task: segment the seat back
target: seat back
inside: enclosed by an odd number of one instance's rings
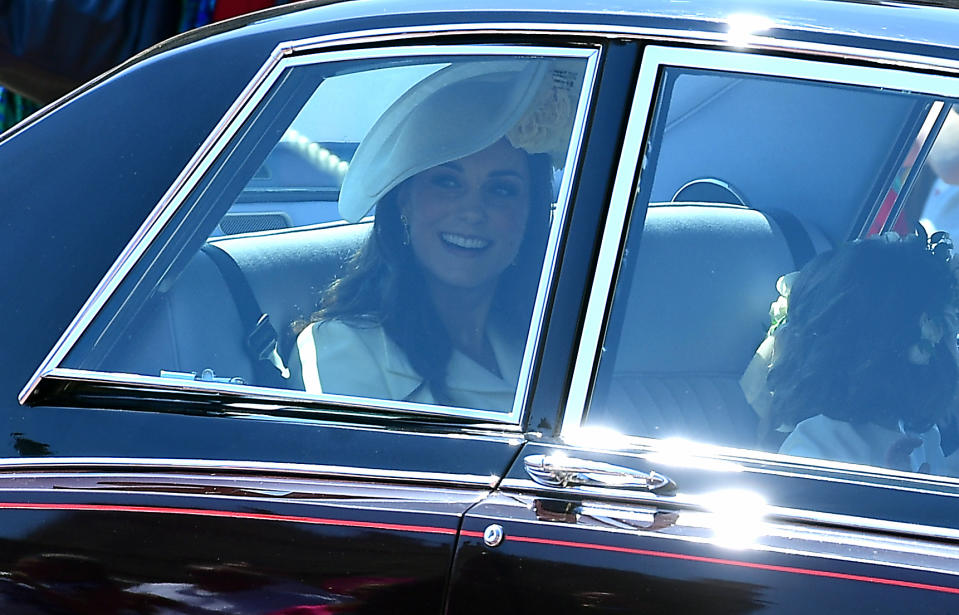
[[[228,253],[239,266],[264,312],[268,314],[278,334],[281,354],[285,355],[292,347],[295,335],[293,322],[306,319],[318,309],[321,293],[342,273],[344,265],[359,248],[371,232],[372,224],[347,225],[337,224],[266,233],[259,233],[215,240],[216,245]]]
[[[249,331],[248,315],[241,315],[233,293],[220,270],[208,254],[200,250],[188,263],[169,287],[157,291],[105,361],[102,368],[111,371],[159,376],[162,371],[201,373],[208,368],[219,378],[240,378],[247,383],[258,384],[254,365],[245,344]],[[292,325],[294,320],[307,318],[317,309],[321,293],[332,281],[369,233],[370,225],[333,225],[259,233],[217,239],[213,242],[233,258],[251,288],[262,311],[268,314],[277,331],[281,355],[285,355],[292,346],[295,335]]]
[[[743,207],[702,204],[670,204],[649,207],[634,272],[625,302],[616,304],[613,322],[622,323],[617,341],[607,345],[615,354],[604,359],[612,365],[612,374],[600,372],[600,384],[606,387],[605,399],[590,410],[590,420],[609,424],[629,434],[662,437],[680,437],[734,446],[754,447],[758,418],[743,397],[738,381],[769,326],[769,306],[778,295],[774,287],[778,277],[796,269],[789,242],[771,215]],[[816,233],[812,243],[820,251],[829,247],[823,235]]]
[[[671,204],[649,208],[636,266],[625,303],[618,299],[615,310],[625,310],[625,317],[612,317],[623,325],[603,364],[613,372],[599,377],[606,389],[590,411],[589,420],[611,424],[627,433],[660,437],[679,436],[735,446],[754,447],[757,418],[743,397],[738,380],[769,325],[768,308],[776,296],[775,283],[779,276],[796,269],[787,239],[771,216],[747,208],[701,204]],[[199,373],[210,368],[219,377],[238,377],[256,385],[256,371],[245,348],[246,330],[232,293],[221,272],[205,252],[197,253],[169,290],[158,292],[108,360],[110,369],[158,376],[161,370]],[[215,243],[235,260],[263,311],[269,314],[278,332],[281,354],[286,355],[294,342],[293,321],[306,318],[317,309],[320,296],[368,236],[371,225],[338,225],[291,229],[215,239]],[[814,234],[813,242],[820,251],[829,245],[821,235]]]

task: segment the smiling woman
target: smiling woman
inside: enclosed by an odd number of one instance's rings
[[[497,47],[455,47],[442,56],[431,48],[384,49],[371,59],[351,50],[325,56],[322,63],[306,57],[284,59],[231,120],[238,133],[221,139],[201,160],[202,176],[160,209],[150,231],[156,238],[130,266],[132,271],[69,352],[68,363],[77,368],[155,381],[160,386],[258,387],[258,393],[306,403],[476,418],[511,423],[518,421],[531,372],[546,294],[541,284],[547,247],[556,244],[570,189],[568,150],[580,137],[585,108],[580,101],[596,63],[594,50]]]
[[[305,390],[508,412],[516,390],[549,223],[553,164],[560,167],[572,125],[571,88],[576,79],[540,60],[454,64],[424,79],[399,98],[374,125],[357,150],[340,194],[339,209],[344,219],[357,220],[376,207],[373,231],[351,260],[345,274],[331,284],[309,326],[300,333],[291,363]],[[559,149],[558,160],[551,161],[550,149]]]

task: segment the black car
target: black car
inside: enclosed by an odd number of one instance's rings
[[[778,334],[790,273],[850,246],[921,242],[927,256],[952,266],[947,231],[959,208],[947,158],[959,125],[959,12],[943,8],[866,1],[484,2],[366,0],[283,6],[173,38],[67,96],[0,137],[5,278],[0,489],[0,612],[5,613],[656,613],[959,612],[959,409],[949,396],[925,404],[929,386],[872,381],[864,375],[893,333],[878,326],[849,362],[826,365],[830,378],[856,383],[855,395],[907,399],[874,423],[837,420],[844,408],[808,407],[782,422],[772,409],[762,344]],[[898,357],[921,371],[952,347],[954,310],[923,312]],[[835,427],[835,453],[797,446],[809,420]],[[921,292],[889,275],[890,305]],[[847,330],[874,311],[854,313]]]

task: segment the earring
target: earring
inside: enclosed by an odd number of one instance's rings
[[[405,214],[400,214],[400,220],[403,228],[402,245],[409,245],[411,240],[409,223],[408,219]]]

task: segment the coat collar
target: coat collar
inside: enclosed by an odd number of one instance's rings
[[[491,328],[488,333],[495,358],[503,376],[497,376],[464,354],[454,349],[447,369],[447,385],[455,397],[457,391],[480,394],[492,394],[515,393],[517,386],[522,358],[522,347],[519,347]],[[397,399],[407,399],[421,386],[422,379],[411,366],[405,354],[381,329],[380,341],[385,362],[385,370],[391,377],[390,387]]]

